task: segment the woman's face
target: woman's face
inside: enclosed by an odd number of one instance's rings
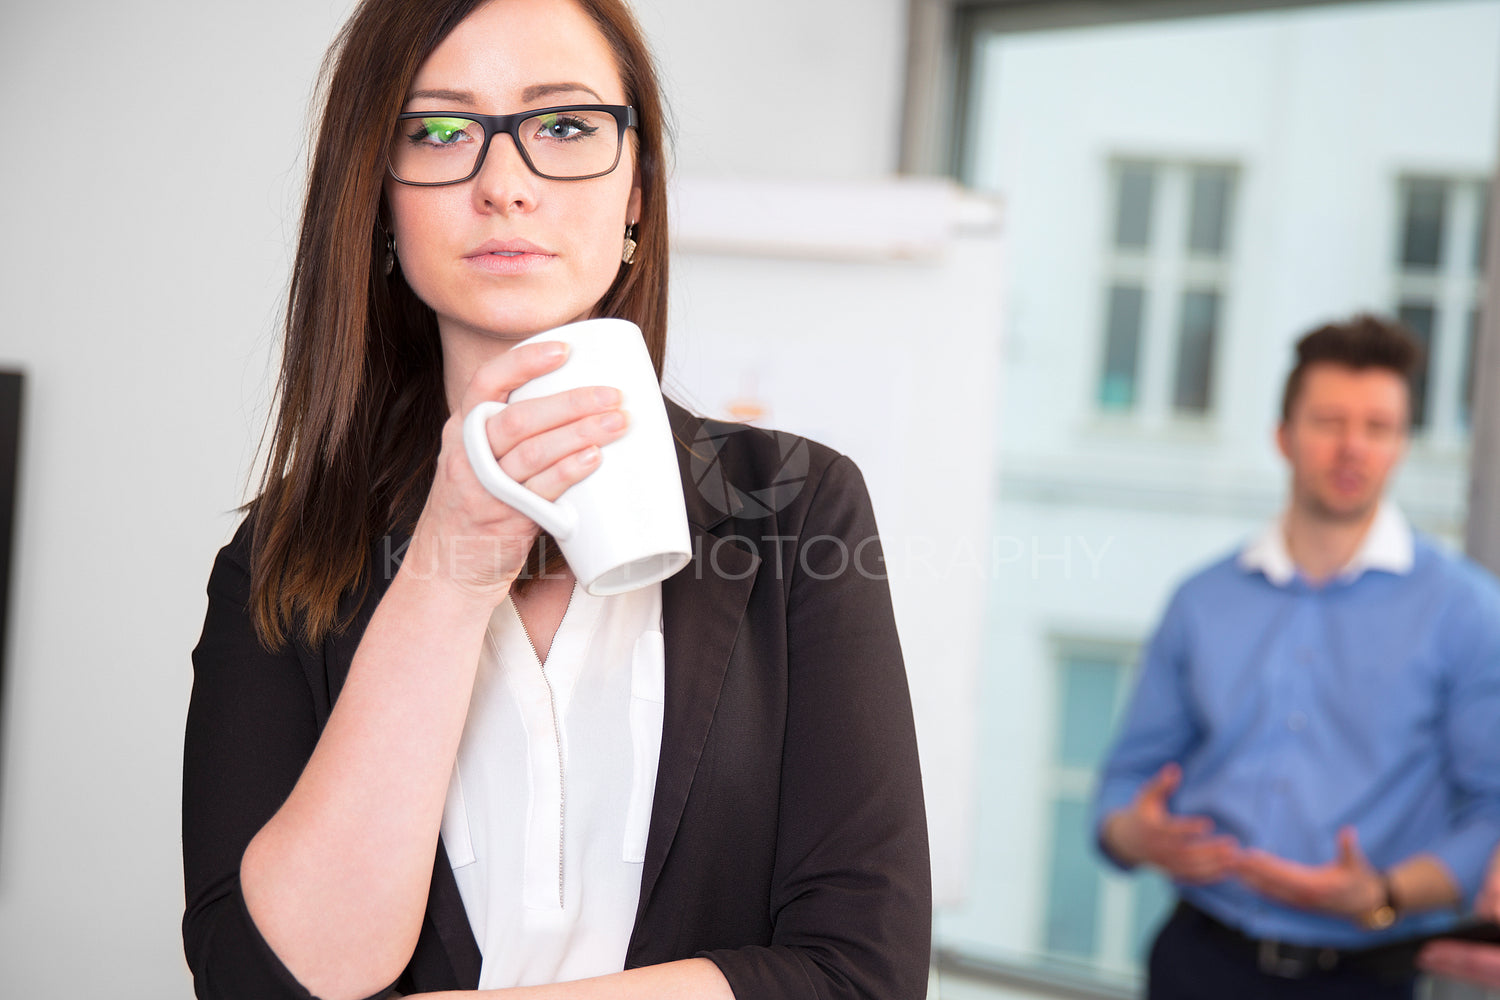
[[[618,273],[626,223],[638,219],[640,192],[636,181],[632,134],[627,133],[618,166],[606,176],[585,180],[547,180],[531,172],[508,135],[495,134],[478,175],[466,182],[438,187],[414,187],[387,178],[385,189],[402,274],[418,296],[435,311],[445,350],[484,353],[538,332],[589,316]],[[427,58],[417,73],[403,111],[501,114],[567,104],[627,104],[626,96],[609,45],[585,13],[570,0],[492,0],[468,16]]]

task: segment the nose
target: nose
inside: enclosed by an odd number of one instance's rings
[[[1345,427],[1340,437],[1340,451],[1343,455],[1352,457],[1362,454],[1370,443],[1370,436],[1369,431],[1354,421],[1350,421]]]
[[[537,177],[527,165],[510,135],[501,133],[493,136],[486,151],[478,173],[473,182],[473,196],[476,210],[483,212],[497,212],[528,211],[535,206]]]

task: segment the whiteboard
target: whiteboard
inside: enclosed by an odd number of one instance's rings
[[[703,415],[810,436],[850,456],[866,475],[880,528],[917,722],[932,847],[935,903],[959,902],[966,887],[974,813],[976,709],[994,493],[1004,258],[1000,206],[942,181],[897,179],[856,184],[683,178],[675,184],[671,320],[665,385],[667,393]]]

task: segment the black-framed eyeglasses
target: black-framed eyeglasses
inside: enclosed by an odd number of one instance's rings
[[[479,172],[492,139],[498,133],[509,134],[526,165],[540,177],[558,180],[583,180],[610,174],[619,163],[625,130],[638,125],[634,109],[629,106],[579,104],[530,110],[508,115],[481,115],[468,112],[407,112],[397,116],[388,148],[388,172],[400,183],[419,186],[436,186],[466,182]]]

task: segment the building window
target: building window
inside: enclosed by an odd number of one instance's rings
[[[1108,281],[1103,310],[1103,350],[1096,402],[1102,411],[1164,415],[1204,416],[1213,409],[1232,236],[1238,170],[1231,165],[1120,159],[1110,163],[1112,222],[1107,264]]]
[[[1412,426],[1433,441],[1461,440],[1467,433],[1472,398],[1473,354],[1484,257],[1487,184],[1479,179],[1412,175],[1400,178],[1397,185],[1396,277],[1393,309],[1399,319],[1413,331],[1426,349],[1425,365],[1412,378]]]
[[[1142,967],[1148,942],[1172,901],[1172,892],[1166,880],[1147,872],[1126,878],[1106,869],[1095,850],[1089,819],[1092,791],[1132,681],[1136,649],[1129,644],[1061,639],[1054,643],[1057,682],[1055,739],[1050,786],[1051,855],[1048,861],[1042,948],[1053,957],[1123,970]]]

